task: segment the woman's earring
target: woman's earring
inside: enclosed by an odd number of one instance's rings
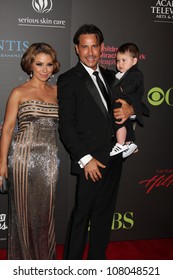
[[[54,75],[51,75],[48,80],[49,83],[51,80],[51,78],[54,78]]]
[[[30,76],[30,79],[32,79],[33,73],[31,72],[29,76]]]

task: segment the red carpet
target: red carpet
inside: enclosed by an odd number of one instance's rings
[[[112,260],[173,260],[173,239],[160,239],[156,240],[146,240],[128,241],[114,242],[110,242],[107,251],[107,259]],[[57,259],[62,259],[63,247],[63,245],[58,245],[57,248]],[[0,260],[5,260],[6,258],[6,250],[0,250]],[[86,247],[84,255],[84,259],[86,259],[88,247],[88,245],[86,245]]]

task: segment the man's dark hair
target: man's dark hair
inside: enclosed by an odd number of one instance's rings
[[[79,39],[80,35],[85,34],[95,34],[97,38],[100,45],[101,45],[101,44],[104,40],[103,34],[99,28],[92,24],[85,24],[81,26],[76,32],[74,36],[73,41],[75,45],[79,45]]]
[[[133,43],[126,43],[122,45],[118,48],[117,53],[121,53],[130,52],[131,56],[134,58],[139,58],[139,48]]]

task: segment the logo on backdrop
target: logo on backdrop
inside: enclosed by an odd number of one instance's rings
[[[134,213],[132,212],[127,212],[123,214],[118,212],[115,212],[113,215],[112,225],[111,230],[119,230],[121,229],[126,230],[131,229],[134,225]]]
[[[146,190],[146,194],[148,194],[157,189],[167,189],[173,186],[173,169],[157,169],[156,172],[156,174],[151,177],[151,178],[140,181],[139,184],[144,185],[144,186]]]
[[[103,45],[103,48],[101,56],[99,62],[100,64],[108,68],[112,66],[113,66],[113,70],[115,68],[116,64],[116,52],[118,49],[118,47],[107,45]],[[144,54],[140,54],[139,58],[140,60],[144,60],[146,59],[146,55]]]
[[[52,0],[32,0],[32,6],[33,10],[37,13],[37,17],[32,17],[32,18],[28,16],[26,17],[22,17],[22,16],[18,18],[18,24],[19,26],[40,27],[46,27],[51,28],[49,27],[56,28],[66,28],[66,20],[62,18],[60,19],[44,16],[46,17],[42,17],[43,14],[47,14],[52,12],[53,11],[52,6],[53,8],[53,4]]]
[[[173,106],[173,87],[170,88],[165,91],[163,91],[163,89],[159,87],[154,87],[150,89],[147,95],[148,102],[153,106],[158,106],[162,104],[162,103],[166,103],[169,106]]]
[[[116,57],[116,52],[118,48],[117,47],[106,45],[108,46],[104,45],[103,48],[102,53],[100,59],[100,61],[99,61],[101,65],[108,67],[112,66],[110,65],[115,65],[116,63],[115,59]]]
[[[52,10],[52,6],[53,6],[52,0],[32,0],[32,6],[35,11],[39,13],[47,13],[51,11]]]
[[[154,18],[154,22],[163,23],[173,23],[173,1],[167,0],[157,0],[155,3],[155,5],[151,6],[151,11]]]
[[[6,230],[8,228],[6,224],[6,214],[0,214],[0,230]]]
[[[128,230],[132,228],[133,228],[134,224],[135,224],[134,219],[134,213],[132,212],[128,212],[122,213],[118,212],[114,212],[112,222],[111,230]],[[89,224],[88,231],[90,231],[90,222]]]
[[[9,57],[12,58],[17,58],[21,57],[28,47],[29,46],[29,42],[27,41],[15,40],[11,40],[4,39],[0,40],[0,57],[3,58]]]

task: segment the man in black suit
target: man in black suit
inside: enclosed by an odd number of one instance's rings
[[[64,253],[64,259],[82,259],[88,232],[88,227],[90,224],[90,243],[88,255],[88,259],[106,259],[105,253],[109,240],[112,220],[122,168],[122,155],[110,157],[110,151],[116,141],[113,130],[113,122],[115,121],[110,109],[111,92],[108,84],[112,80],[110,71],[102,68],[98,65],[103,45],[103,35],[99,28],[93,25],[85,24],[78,29],[73,40],[76,52],[79,58],[79,62],[76,66],[58,77],[59,119],[59,128],[60,136],[71,157],[72,164],[71,169],[71,173],[76,175],[77,179],[76,189],[75,204],[69,222],[66,239]],[[122,101],[122,107],[115,110],[115,117],[125,121],[130,115],[134,113],[133,107]],[[97,71],[106,91],[107,98],[99,87],[94,71]]]

